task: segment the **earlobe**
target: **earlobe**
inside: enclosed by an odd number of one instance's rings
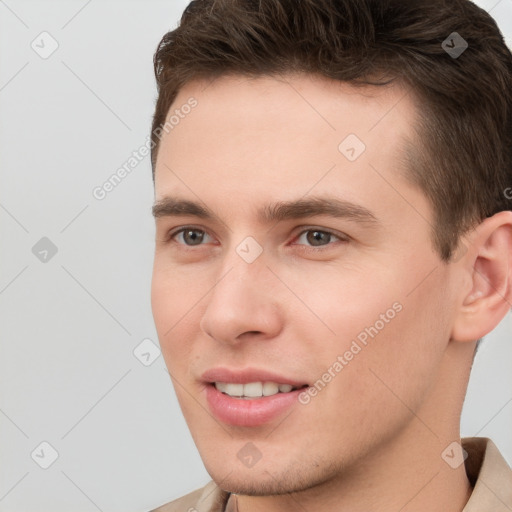
[[[482,338],[497,326],[512,306],[512,211],[502,211],[485,220],[474,230],[467,256],[461,263],[461,270],[470,273],[471,284],[470,291],[466,290],[462,296],[454,322],[451,335],[451,339],[458,341],[472,341]]]

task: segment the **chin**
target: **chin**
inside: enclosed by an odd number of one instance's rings
[[[326,483],[334,476],[329,469],[328,465],[311,464],[309,468],[301,468],[295,465],[290,468],[276,468],[274,464],[270,470],[263,468],[259,469],[255,467],[246,469],[222,467],[206,468],[211,477],[220,488],[231,493],[250,496],[269,496],[282,495],[304,491]]]

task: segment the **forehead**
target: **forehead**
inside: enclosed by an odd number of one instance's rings
[[[209,115],[219,116],[219,110],[223,110],[218,121],[250,117],[249,121],[257,122],[262,125],[281,121],[285,124],[294,118],[309,119],[313,122],[312,129],[317,125],[312,120],[322,123],[333,130],[344,129],[349,125],[363,135],[365,131],[372,131],[387,118],[387,124],[394,123],[401,119],[406,122],[411,121],[415,111],[412,99],[413,91],[396,80],[387,85],[357,85],[330,79],[323,76],[300,73],[291,74],[251,77],[240,75],[224,75],[217,78],[191,81],[181,88],[169,110],[168,116],[185,104],[193,97],[197,99],[202,114],[205,118]],[[357,117],[349,117],[355,112],[359,112]]]
[[[242,76],[224,76],[211,80],[200,80],[187,83],[182,87],[170,108],[167,117],[169,130],[163,131],[162,146],[182,145],[192,130],[195,135],[193,143],[198,147],[205,141],[216,141],[220,152],[230,144],[249,147],[252,139],[255,146],[262,141],[269,142],[279,135],[278,143],[282,145],[302,139],[314,141],[323,135],[332,143],[343,140],[344,136],[353,133],[371,150],[377,149],[374,144],[379,141],[398,146],[403,135],[410,133],[415,111],[409,90],[397,84],[386,86],[356,86],[322,77],[301,74],[276,77],[266,76],[254,78]],[[190,108],[192,101],[196,106]]]
[[[381,203],[397,200],[396,190],[392,190],[405,166],[403,144],[405,140],[412,140],[415,106],[408,90],[398,85],[361,87],[310,75],[287,75],[280,77],[263,77],[225,76],[212,80],[190,82],[181,89],[169,111],[175,122],[169,131],[163,133],[155,171],[155,193],[157,201],[166,195],[178,193],[191,199],[214,201],[216,192],[222,190],[223,207],[227,209],[249,202],[295,199],[311,191],[337,193],[346,199],[369,203],[375,195],[375,187],[382,188]],[[183,108],[192,101],[195,108]]]

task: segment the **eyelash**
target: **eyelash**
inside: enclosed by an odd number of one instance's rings
[[[198,231],[210,236],[205,230],[191,226],[186,226],[170,232],[167,237],[167,242],[173,242],[184,247],[188,250],[190,250],[205,244],[200,244],[196,246],[193,246],[177,242],[173,239],[178,235],[186,231]],[[315,231],[327,234],[338,239],[338,242],[345,243],[349,241],[349,236],[338,234],[332,231],[315,227],[308,227],[300,232],[294,238],[294,240],[299,239],[303,234]],[[325,250],[334,244],[332,242],[322,246],[315,246],[300,244],[292,244],[294,245],[298,245],[307,249],[307,250],[318,251]]]

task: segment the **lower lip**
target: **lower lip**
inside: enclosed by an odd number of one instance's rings
[[[217,390],[213,383],[206,386],[206,398],[210,409],[216,418],[225,423],[238,426],[259,426],[269,422],[277,417],[295,404],[298,400],[298,396],[303,390],[302,388],[286,393],[278,393],[274,395],[251,399],[241,399],[231,397]]]

